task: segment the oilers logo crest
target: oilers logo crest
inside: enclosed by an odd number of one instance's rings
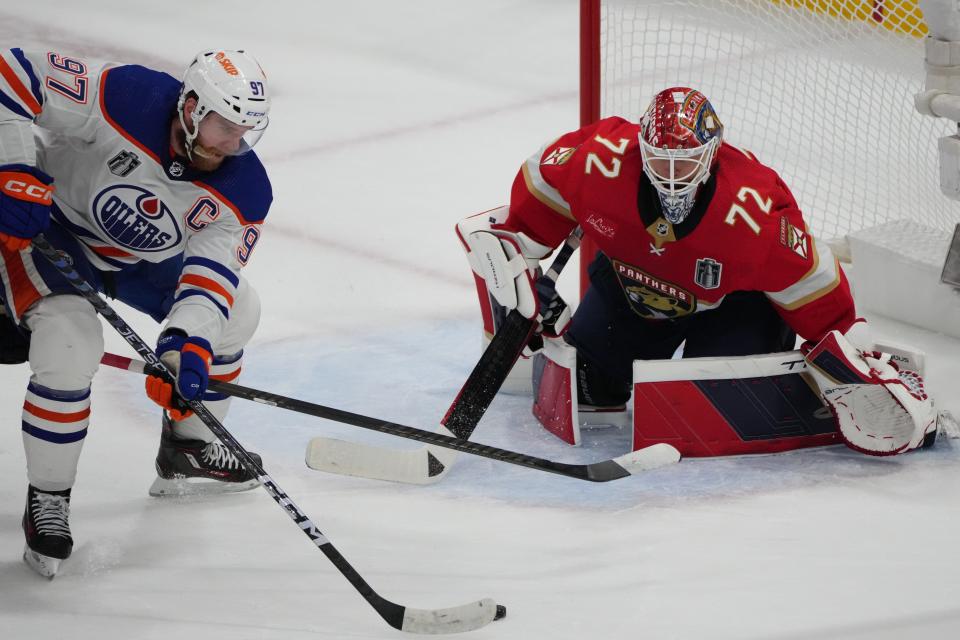
[[[174,215],[158,196],[143,188],[130,185],[115,185],[100,192],[95,198],[92,207],[95,221],[99,227],[108,237],[121,246],[139,252],[161,252],[175,247],[181,242],[183,235]]]

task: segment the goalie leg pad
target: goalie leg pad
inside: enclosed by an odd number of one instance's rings
[[[803,358],[797,351],[764,355],[723,358],[689,358],[680,360],[636,361],[634,367],[634,427],[633,450],[641,449],[659,442],[669,443],[678,449],[684,457],[705,457],[752,454],[768,454],[804,448],[838,444],[842,441],[829,411],[803,372]]]
[[[579,445],[581,428],[618,426],[629,425],[629,419],[626,403],[629,398],[630,390],[612,382],[595,367],[588,364],[578,353],[577,349],[560,338],[549,338],[544,341],[544,349],[533,357],[533,379],[534,399],[533,414],[545,429],[571,445]]]
[[[571,445],[580,445],[580,437],[576,375],[577,352],[575,348],[558,338],[545,340],[543,350],[534,356],[533,375],[534,400],[533,414],[546,430]]]

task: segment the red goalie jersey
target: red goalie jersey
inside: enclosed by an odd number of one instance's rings
[[[638,136],[640,126],[613,116],[561,137],[528,159],[516,177],[512,189],[509,216],[498,228],[526,234],[536,241],[555,248],[577,224],[610,260],[633,312],[646,319],[676,318],[717,307],[728,293],[739,291],[763,291],[784,319],[804,339],[816,341],[833,328],[845,331],[855,319],[854,305],[846,278],[828,246],[814,240],[792,195],[777,174],[748,153],[724,143],[717,152],[717,160],[710,181],[700,187],[693,210],[683,222],[673,226],[661,214],[656,192],[643,172]]]

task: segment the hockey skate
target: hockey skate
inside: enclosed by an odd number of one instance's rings
[[[178,439],[173,436],[169,419],[164,417],[160,446],[156,462],[158,476],[149,489],[150,496],[177,496],[212,494],[245,491],[259,486],[259,481],[244,469],[238,459],[219,441],[208,443],[201,440]],[[261,459],[256,453],[250,453],[259,464]]]
[[[41,575],[49,579],[55,577],[61,562],[71,555],[73,543],[69,527],[70,490],[44,492],[30,485],[28,489],[27,500],[22,525],[26,540],[23,558],[27,565]]]

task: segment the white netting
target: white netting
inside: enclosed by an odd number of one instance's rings
[[[951,229],[960,219],[960,203],[949,200],[939,192],[937,138],[954,132],[952,124],[916,113],[912,96],[922,89],[924,75],[922,34],[926,33],[913,0],[867,2],[848,0],[795,1],[796,6],[763,0],[610,0],[601,7],[601,116],[619,115],[636,120],[657,91],[680,84],[700,89],[709,97],[725,127],[725,140],[750,151],[778,171],[791,188],[815,234],[828,239],[890,220],[912,219],[932,228]]]

